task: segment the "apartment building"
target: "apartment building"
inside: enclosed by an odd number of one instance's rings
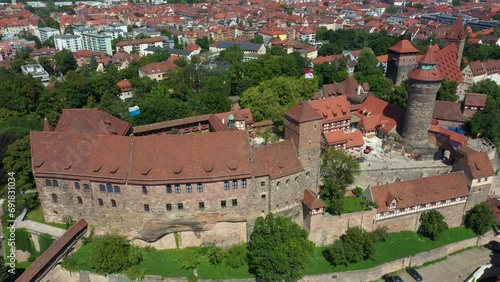
[[[36,35],[40,40],[42,43],[48,40],[51,36],[60,35],[60,31],[57,29],[56,29],[49,27],[41,27],[36,30]]]
[[[75,52],[83,49],[82,37],[78,35],[55,35],[54,38],[54,42],[56,49],[61,50],[70,50],[71,52]]]
[[[29,65],[25,65],[21,66],[21,69],[24,75],[30,75],[34,78],[40,79],[41,80],[43,85],[46,86],[50,83],[49,75],[45,70],[40,64],[27,64]]]
[[[93,33],[85,33],[81,35],[82,37],[83,49],[86,50],[96,51],[106,53],[111,56],[113,53],[111,45],[112,37],[109,35]]]

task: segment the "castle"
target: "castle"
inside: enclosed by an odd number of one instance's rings
[[[328,134],[344,134],[351,126],[351,122],[344,119],[351,114],[340,105],[317,102],[300,102],[285,113],[285,141],[274,144],[256,146],[252,143],[248,129],[253,121],[248,113],[226,113],[189,118],[182,121],[158,123],[132,129],[129,124],[97,109],[65,109],[55,129],[45,122],[43,131],[30,132],[33,173],[46,221],[60,222],[69,217],[75,219],[84,218],[96,228],[96,233],[115,232],[126,235],[136,245],[170,248],[209,244],[230,245],[248,241],[257,217],[272,213],[290,217],[308,230],[310,239],[319,244],[326,244],[354,224],[369,229],[379,225],[388,226],[391,231],[412,229],[422,211],[433,209],[445,210],[445,216],[451,226],[459,225],[462,214],[475,204],[484,201],[491,185],[493,171],[485,153],[478,153],[464,145],[464,141],[456,142],[458,137],[441,127],[432,117],[436,94],[443,77],[433,51],[430,47],[417,61],[419,66],[406,74],[409,79],[409,97],[407,110],[403,113],[398,110],[396,115],[387,114],[387,102],[380,107],[375,97],[369,95],[353,112],[360,120],[358,125],[364,137],[372,137],[377,130],[385,136],[390,132],[401,131],[405,144],[416,148],[423,147],[442,148],[453,151],[454,164],[453,173],[372,187],[365,190],[364,197],[378,203],[378,208],[344,226],[335,217],[323,215],[324,204],[318,198],[320,174],[320,154],[322,146],[328,145]],[[181,132],[206,131],[202,134],[172,134],[172,128],[181,128]],[[404,41],[399,49],[414,50]],[[406,67],[395,73],[403,73],[411,68]],[[330,109],[333,115],[325,114]],[[436,183],[447,184],[437,187]]]

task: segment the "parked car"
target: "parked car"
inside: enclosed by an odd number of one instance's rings
[[[489,243],[484,246],[494,252],[500,252],[500,242],[494,241],[490,241]]]
[[[417,281],[419,281],[419,282],[423,280],[422,276],[413,268],[407,268],[406,271],[409,275]]]
[[[369,146],[366,146],[363,152],[366,154],[369,154],[372,150],[373,149]]]
[[[397,275],[392,276],[388,275],[385,275],[384,277],[384,281],[387,282],[404,282],[401,277],[400,277]]]
[[[361,163],[365,161],[365,158],[360,156],[361,157],[357,157],[356,160],[357,162]]]

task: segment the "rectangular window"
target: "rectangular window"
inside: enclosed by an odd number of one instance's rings
[[[198,183],[197,186],[197,190],[199,193],[203,192],[203,184],[202,183]]]
[[[146,212],[150,212],[150,209],[149,204],[144,204],[144,211]]]
[[[175,184],[175,191],[176,193],[180,193],[181,192],[180,185],[179,184]]]
[[[229,181],[224,181],[224,190],[229,190]]]
[[[166,184],[166,192],[167,194],[171,194],[172,192],[172,187],[169,183],[167,186]]]
[[[172,211],[172,204],[166,204],[166,211]]]
[[[242,188],[246,188],[247,184],[246,179],[242,179],[241,182],[241,186]]]
[[[186,184],[186,193],[191,193],[192,192],[192,188],[191,184]]]
[[[80,189],[80,183],[78,182],[74,182],[74,185],[75,189]]]
[[[265,181],[261,181],[261,187],[264,187],[265,185]]]
[[[235,207],[238,205],[237,199],[232,199],[232,206]]]
[[[226,208],[227,207],[226,202],[227,201],[223,200],[221,202],[221,208]]]
[[[89,184],[83,184],[83,190],[86,191],[90,191],[90,187]]]
[[[183,210],[183,203],[178,203],[178,210]]]
[[[265,200],[266,198],[266,194],[262,194],[261,197],[262,200]]]
[[[232,183],[232,187],[233,189],[237,189],[238,187],[238,181],[237,180],[233,180]]]
[[[49,179],[45,179],[45,185],[48,186],[52,186],[52,181]]]
[[[204,202],[199,202],[199,210],[204,210],[205,208]]]

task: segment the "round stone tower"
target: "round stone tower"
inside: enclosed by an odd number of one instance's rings
[[[428,143],[428,129],[432,120],[434,107],[437,93],[440,87],[440,84],[443,77],[437,69],[437,61],[434,56],[434,52],[429,47],[426,53],[418,62],[418,67],[408,75],[409,79],[408,88],[409,95],[405,115],[404,125],[402,135],[407,144],[416,147],[425,147]]]

